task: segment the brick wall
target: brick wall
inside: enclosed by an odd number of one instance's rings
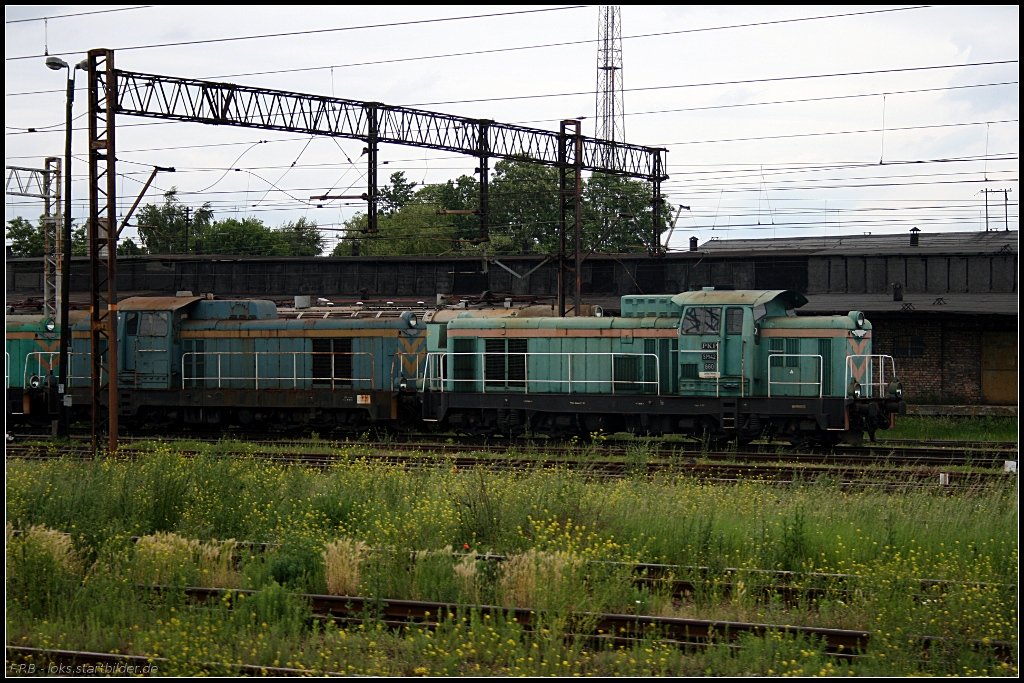
[[[872,316],[874,353],[892,355],[895,361],[897,374],[903,385],[908,403],[934,404],[977,403],[982,401],[981,345],[983,332],[992,324],[981,317],[973,316],[914,318],[909,316],[889,317],[876,314]]]

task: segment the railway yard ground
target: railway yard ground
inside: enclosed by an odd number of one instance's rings
[[[720,449],[696,442],[659,442],[603,436],[572,443],[463,443],[459,438],[334,437],[125,439],[117,454],[94,453],[81,443],[18,436],[6,447],[7,675],[185,675],[564,676],[1018,675],[1018,440],[1016,416],[934,417],[911,414],[873,443],[818,452],[765,443]]]

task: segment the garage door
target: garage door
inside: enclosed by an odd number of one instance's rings
[[[984,332],[982,336],[982,390],[985,402],[992,404],[1018,404],[1017,377],[1018,335],[1011,332]]]

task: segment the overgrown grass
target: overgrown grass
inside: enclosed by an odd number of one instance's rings
[[[877,432],[878,438],[909,439],[952,440],[971,442],[1000,441],[1019,441],[1019,423],[1018,418],[990,416],[965,417],[909,416],[898,416],[894,429]]]
[[[326,471],[277,466],[258,459],[180,456],[164,443],[136,460],[9,462],[6,519],[25,534],[7,537],[8,642],[141,653],[171,658],[173,673],[208,673],[202,662],[246,663],[368,675],[782,675],[949,675],[1014,673],[972,642],[1017,641],[1017,482],[958,496],[939,489],[907,493],[849,492],[823,482],[785,487],[749,482],[717,487],[670,474],[602,482],[566,469],[534,469],[515,474],[381,466],[353,459]],[[739,651],[717,648],[687,654],[652,639],[634,647],[601,649],[563,638],[579,612],[620,612],[865,629],[873,633],[870,652],[854,664],[841,666],[822,654],[820,644],[776,634],[752,641]],[[546,629],[531,631],[493,617],[446,619],[438,631],[385,632],[374,620],[346,629],[314,620],[296,592],[351,594],[469,604],[524,606],[544,611]],[[174,590],[140,599],[137,583],[234,585],[259,591],[246,604],[191,606]],[[680,602],[664,584],[636,585],[629,568],[635,562],[676,564],[698,589]],[[783,601],[765,585],[778,580],[761,570],[789,570],[795,602]],[[923,659],[914,643],[918,635],[942,636],[944,648]],[[265,553],[218,538],[271,544]],[[484,553],[505,555],[505,563],[476,559]]]

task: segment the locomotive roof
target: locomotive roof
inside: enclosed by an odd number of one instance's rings
[[[200,296],[166,296],[160,297],[139,296],[123,299],[118,304],[118,309],[123,311],[128,310],[143,310],[148,311],[177,310],[202,299]]]
[[[678,325],[677,318],[651,317],[564,317],[486,318],[456,318],[448,323],[448,329],[535,329],[616,330],[620,329],[624,330],[648,328],[672,328]]]
[[[671,298],[672,303],[680,306],[693,305],[725,305],[732,304],[756,306],[766,304],[772,301],[778,300],[788,309],[797,308],[807,303],[807,298],[798,292],[791,290],[723,290],[703,289],[705,290],[684,292],[676,295]]]

